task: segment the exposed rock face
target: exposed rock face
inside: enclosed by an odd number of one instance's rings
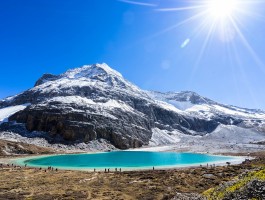
[[[57,105],[57,108],[44,107],[40,107],[32,109],[30,108],[22,112],[17,113],[10,118],[19,122],[26,123],[27,130],[33,131],[35,130],[48,132],[51,135],[61,135],[64,140],[78,142],[86,142],[102,138],[108,140],[115,146],[122,149],[126,149],[130,147],[138,147],[142,146],[144,142],[148,142],[151,137],[150,125],[148,120],[133,114],[123,113],[116,112],[116,119],[95,114],[88,114],[84,111],[76,112],[72,112],[61,106],[63,105]],[[129,123],[131,123],[131,127]]]
[[[164,130],[172,131],[176,130],[184,134],[195,135],[204,135],[215,130],[219,124],[245,126],[244,120],[237,116],[225,114],[221,112],[213,112],[213,110],[198,110],[187,111],[186,109],[198,105],[207,105],[212,106],[220,105],[211,100],[200,96],[193,92],[171,93],[160,93],[143,91],[136,86],[124,79],[120,73],[112,69],[105,64],[96,64],[70,70],[60,75],[44,74],[36,83],[34,87],[16,96],[9,98],[0,102],[0,108],[8,106],[31,103],[25,110],[18,112],[8,119],[27,124],[26,127],[29,131],[43,131],[50,135],[55,137],[60,136],[62,141],[79,142],[86,142],[102,138],[108,141],[116,147],[122,149],[133,148],[148,144],[152,136],[152,129],[157,128]]]
[[[82,108],[77,105],[72,105],[68,107],[64,104],[52,102],[45,106],[39,105],[32,106],[14,115],[9,119],[22,123],[26,123],[26,126],[29,131],[35,131],[35,130],[47,132],[51,135],[61,135],[63,139],[70,141],[81,142],[87,142],[93,140],[102,138],[109,141],[118,148],[123,149],[140,147],[145,144],[147,145],[152,135],[152,128],[159,127],[162,129],[166,129],[168,124],[171,124],[170,129],[177,129],[187,134],[192,134],[189,130],[200,133],[205,133],[213,131],[219,123],[212,121],[208,121],[200,119],[185,117],[169,111],[156,107],[143,106],[134,112],[129,112],[116,109],[108,111],[109,116],[107,115],[103,116],[97,113],[97,109],[90,107],[86,107]],[[73,113],[72,109],[76,109]],[[149,118],[145,116],[151,116]]]
[[[206,200],[206,198],[198,194],[194,193],[177,193],[176,196],[171,200]]]
[[[45,74],[38,80],[37,80],[34,86],[35,87],[40,85],[44,83],[49,81],[53,81],[59,78],[59,76],[51,74]]]
[[[253,180],[250,182],[244,187],[237,191],[233,193],[231,193],[223,198],[224,200],[239,199],[265,199],[265,181],[257,180]]]

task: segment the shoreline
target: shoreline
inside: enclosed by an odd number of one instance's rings
[[[70,198],[79,199],[124,199],[128,200],[139,199],[173,199],[178,193],[185,194],[191,193],[199,195],[211,188],[231,180],[240,175],[253,170],[258,170],[265,162],[264,151],[256,159],[237,165],[206,167],[194,167],[164,170],[127,171],[117,172],[113,171],[107,172],[98,171],[94,172],[75,170],[55,170],[45,168],[39,169],[28,167],[7,166],[5,165],[0,169],[3,186],[1,185],[0,199],[25,199],[32,197],[35,199],[66,199]],[[182,197],[178,195],[176,197]]]
[[[142,171],[153,170],[153,167],[157,170],[166,170],[183,169],[192,168],[216,166],[226,166],[228,161],[231,165],[238,165],[240,164],[247,159],[254,159],[254,157],[246,156],[225,155],[219,154],[220,155],[214,154],[198,152],[194,152],[197,154],[206,154],[212,156],[221,156],[230,157],[232,158],[224,161],[217,161],[207,162],[188,164],[170,165],[158,166],[152,166],[130,167],[122,167],[118,166],[114,167],[87,167],[83,168],[75,167],[68,167],[56,166],[53,168],[57,168],[61,170],[84,171],[90,172],[94,171],[95,168],[97,172],[98,171],[103,171],[103,173],[105,169],[110,169],[112,173],[114,170],[115,172],[115,168],[120,169],[121,167],[122,171]],[[19,156],[15,158],[13,156],[10,158],[0,158],[0,163],[10,164],[14,164],[23,167],[27,163],[24,163],[26,160],[42,158],[53,156],[67,155],[76,154],[90,154],[105,153],[109,153],[107,152],[83,152],[81,153],[61,153],[57,154],[35,155],[27,155]],[[27,167],[32,168],[46,168],[49,166],[39,165],[31,165],[27,164]],[[195,153],[193,152],[171,151],[170,152],[179,153]],[[133,151],[142,151],[141,147],[140,149],[133,149]],[[169,152],[169,151],[150,151],[153,152]],[[143,151],[147,151],[145,148]],[[124,150],[127,151],[132,151],[130,150]],[[161,147],[156,147],[159,148]]]

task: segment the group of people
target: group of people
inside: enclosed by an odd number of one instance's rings
[[[13,168],[17,168],[21,169],[23,167],[12,164],[6,164],[6,167],[10,168],[9,167]],[[0,168],[4,168],[5,166],[5,164],[1,163],[0,164]]]
[[[15,165],[12,163],[13,164],[8,164],[0,163],[0,168],[5,168],[3,167],[11,168],[9,167],[16,169],[17,168],[21,169],[23,167]],[[55,169],[51,166],[48,167],[48,168],[44,170],[46,173],[47,170],[52,171],[58,171],[58,168],[55,168]],[[24,166],[26,169],[27,165],[27,164],[25,164]],[[40,170],[42,170],[41,166],[39,169]]]
[[[108,172],[109,174],[110,170],[109,167],[107,170],[105,167],[105,173]],[[118,170],[118,168],[115,168],[115,172],[119,171]],[[119,168],[120,173],[121,172],[121,168]],[[96,170],[97,169],[94,169],[94,173]]]
[[[57,173],[58,169],[59,168],[55,168],[55,169],[51,166],[50,166],[46,169],[43,170],[46,172],[48,171],[46,170],[51,171],[56,171]],[[41,166],[39,169],[40,170],[42,170]]]
[[[46,172],[48,171],[46,170],[51,171],[58,171],[58,168],[55,168],[55,170],[52,166],[48,166],[48,168],[43,170]],[[13,164],[6,164],[7,167],[17,168],[21,168],[19,169],[23,168],[21,166],[17,166]],[[105,168],[105,173],[110,172],[110,168]],[[3,168],[4,166],[4,164],[2,163],[0,163],[0,168]],[[115,168],[115,172],[118,172],[118,168]],[[123,169],[119,168],[119,172],[123,171],[121,170]],[[38,170],[42,170],[42,167],[41,167],[39,168],[38,169]],[[27,164],[25,164],[24,166],[26,169],[27,165]],[[96,170],[94,167],[94,172],[96,172]],[[152,169],[155,170],[154,166]],[[208,163],[207,166],[208,168]]]

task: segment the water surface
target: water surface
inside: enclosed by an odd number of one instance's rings
[[[140,169],[156,167],[157,168],[180,167],[197,165],[209,163],[224,163],[229,161],[233,161],[236,157],[224,156],[218,156],[206,154],[187,153],[167,152],[156,152],[134,151],[117,151],[113,152],[96,153],[82,154],[67,154],[61,155],[43,156],[28,158],[19,159],[18,163],[23,165],[26,164],[29,166],[38,167],[45,167],[49,166],[68,169],[91,169],[98,168],[96,169],[111,168],[121,168]]]

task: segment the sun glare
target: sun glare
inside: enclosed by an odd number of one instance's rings
[[[206,5],[211,16],[218,20],[222,20],[226,18],[231,17],[234,15],[238,5],[238,1],[236,0],[210,0],[206,2]]]
[[[157,8],[156,11],[165,12],[185,12],[190,14],[190,16],[162,31],[159,34],[175,29],[179,30],[181,26],[194,24],[195,26],[190,28],[188,33],[187,31],[187,40],[184,41],[180,47],[183,48],[191,44],[194,39],[201,35],[202,46],[198,51],[198,58],[195,65],[194,74],[198,67],[202,57],[204,56],[209,47],[216,42],[217,45],[220,41],[225,46],[229,54],[237,55],[237,51],[240,51],[236,47],[236,43],[240,42],[250,54],[253,58],[256,64],[262,68],[265,67],[255,52],[250,42],[244,34],[244,30],[247,30],[247,22],[251,19],[264,20],[264,14],[260,13],[259,6],[265,5],[264,0],[185,0],[186,4],[179,7],[175,7]]]

